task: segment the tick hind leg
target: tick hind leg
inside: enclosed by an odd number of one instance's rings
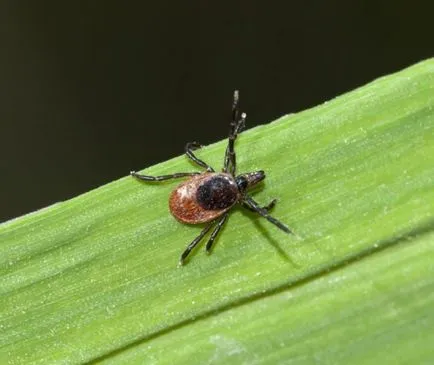
[[[228,217],[228,213],[226,213],[218,219],[213,221],[208,224],[194,240],[190,243],[182,254],[180,258],[179,265],[183,265],[187,257],[191,252],[199,243],[206,234],[209,232],[214,225],[215,227],[207,243],[206,248],[206,252],[209,254],[211,251],[212,246],[218,234],[225,223]]]
[[[182,254],[180,258],[179,265],[183,265],[185,260],[190,253],[197,245],[211,228],[212,228],[215,223],[215,221],[213,221],[208,224],[194,240],[190,243]]]
[[[201,173],[199,172],[177,173],[176,173],[168,175],[156,176],[152,176],[142,175],[137,173],[131,170],[130,174],[136,178],[144,181],[155,182],[164,181],[166,180],[179,178],[183,177],[199,175]]]
[[[234,146],[235,141],[238,135],[244,127],[246,118],[246,114],[243,112],[239,118],[239,93],[236,89],[233,96],[232,113],[232,120],[230,124],[230,128],[229,132],[228,143],[225,154],[224,165],[223,171],[235,175],[236,167],[236,156]]]
[[[207,243],[206,247],[206,251],[209,255],[211,251],[211,249],[215,239],[219,233],[221,229],[227,220],[228,216],[228,213],[225,213],[218,221],[216,226],[214,230],[211,234],[210,238]]]
[[[193,152],[195,150],[202,148],[203,146],[197,142],[191,142],[186,144],[185,148],[185,152],[188,158],[189,158],[198,165],[204,168],[209,172],[214,172],[214,169],[206,163],[198,158],[197,158]]]

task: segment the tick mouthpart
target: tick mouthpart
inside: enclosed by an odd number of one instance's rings
[[[265,179],[265,172],[262,170],[258,170],[260,171],[257,171],[245,174],[246,179],[249,187],[253,186]]]
[[[241,192],[243,192],[265,179],[265,172],[261,170],[258,171],[241,174],[236,177],[235,180],[240,191]]]

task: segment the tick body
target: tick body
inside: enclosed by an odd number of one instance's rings
[[[226,212],[240,199],[238,187],[232,176],[226,173],[204,173],[193,177],[179,185],[172,193],[169,200],[169,204],[170,210],[176,219],[184,223],[195,224],[209,222],[217,218]]]
[[[267,205],[262,207],[248,195],[248,189],[257,184],[265,178],[265,174],[263,170],[236,175],[236,158],[234,143],[238,135],[245,125],[246,114],[242,113],[239,117],[238,102],[238,91],[235,91],[232,108],[232,120],[229,133],[228,144],[225,154],[223,171],[217,174],[211,166],[196,157],[193,151],[202,147],[198,142],[187,143],[185,150],[186,155],[195,163],[206,170],[205,172],[188,172],[154,177],[131,172],[131,175],[138,179],[149,182],[156,182],[185,177],[189,177],[189,179],[179,184],[171,194],[169,200],[169,207],[172,214],[179,222],[190,224],[207,223],[200,234],[189,244],[181,256],[180,261],[181,266],[187,257],[193,249],[212,228],[214,228],[206,245],[206,252],[210,252],[215,239],[228,218],[229,211],[238,203],[249,210],[254,211],[285,232],[292,233],[288,227],[269,214],[276,202],[275,198]]]

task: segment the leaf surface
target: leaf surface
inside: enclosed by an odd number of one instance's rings
[[[279,200],[272,214],[294,230],[295,235],[287,235],[254,214],[238,208],[233,211],[210,256],[204,254],[202,244],[183,268],[177,266],[180,254],[202,228],[180,224],[168,213],[167,198],[177,183],[145,184],[126,177],[72,199],[0,225],[0,364],[94,363],[161,364],[277,364],[324,364],[433,363],[434,330],[434,60],[428,60],[397,73],[380,79],[317,107],[244,132],[236,143],[239,172],[265,169],[267,177],[262,187],[254,193],[255,199],[265,204],[275,197]],[[196,169],[183,155],[145,170],[146,175],[159,175]],[[221,141],[197,152],[200,157],[219,170],[227,141]]]

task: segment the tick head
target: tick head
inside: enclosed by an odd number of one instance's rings
[[[241,193],[245,192],[249,188],[254,186],[260,182],[265,179],[265,172],[261,170],[258,171],[241,174],[236,177],[235,180],[239,189]]]

